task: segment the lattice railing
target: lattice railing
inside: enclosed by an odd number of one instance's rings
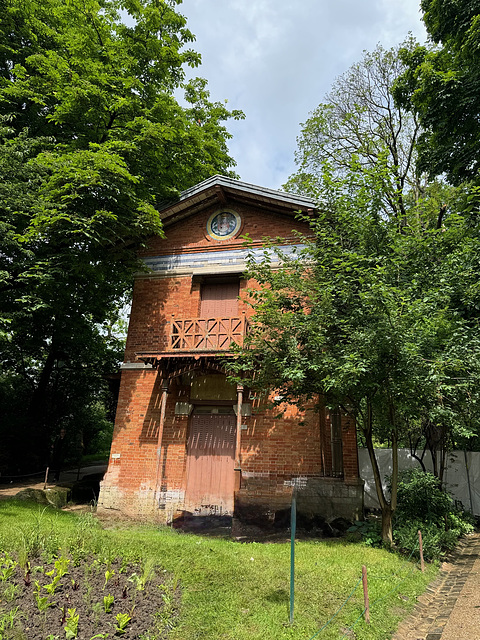
[[[172,329],[170,337],[170,348],[177,351],[193,351],[198,350],[203,351],[220,350],[225,351],[229,349],[233,343],[242,346],[248,323],[245,316],[236,318],[182,319],[176,319],[172,320]]]

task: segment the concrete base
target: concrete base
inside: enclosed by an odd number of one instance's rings
[[[364,482],[360,479],[354,480],[348,483],[336,478],[308,478],[305,488],[297,490],[297,511],[305,515],[320,515],[325,518],[327,522],[340,517],[350,521],[354,521],[363,519],[364,503]]]

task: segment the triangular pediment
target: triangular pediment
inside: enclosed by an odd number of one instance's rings
[[[221,206],[230,203],[238,202],[271,212],[289,215],[294,215],[300,211],[307,213],[313,211],[317,206],[312,199],[299,195],[263,187],[219,175],[215,175],[181,193],[178,200],[164,204],[159,210],[165,227],[189,216],[200,212],[205,209],[215,205]]]

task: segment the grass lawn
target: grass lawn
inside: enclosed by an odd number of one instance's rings
[[[164,583],[180,597],[175,612],[162,628],[151,626],[150,632],[137,637],[147,640],[166,638],[173,640],[291,640],[355,638],[362,640],[377,640],[390,638],[398,623],[414,606],[416,597],[435,576],[437,568],[430,564],[423,575],[416,565],[393,553],[342,540],[302,540],[296,542],[295,620],[293,626],[288,625],[289,613],[290,543],[246,543],[182,533],[166,528],[128,524],[102,527],[92,514],[77,515],[25,503],[7,501],[0,504],[0,552],[10,552],[22,567],[29,558],[39,567],[62,556],[71,558],[71,566],[94,562],[107,571],[115,558],[136,567],[140,576],[144,567],[156,564],[158,575],[165,575]],[[360,580],[362,565],[368,566],[371,625],[366,625],[362,619],[363,595]],[[353,590],[353,595],[333,621],[323,630],[318,632],[343,604]],[[6,606],[4,598],[0,603],[0,630],[2,612]],[[81,634],[81,616],[78,637],[91,639]],[[154,609],[148,615],[153,618]],[[355,624],[353,632],[348,629]]]

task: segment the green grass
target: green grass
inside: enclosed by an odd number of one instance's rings
[[[101,558],[120,556],[126,560],[154,558],[165,570],[174,574],[182,593],[180,616],[169,637],[175,640],[309,640],[314,636],[320,640],[338,640],[356,620],[354,631],[345,637],[361,640],[378,640],[390,638],[398,623],[414,606],[416,597],[435,576],[437,569],[431,564],[423,575],[414,564],[395,554],[343,540],[313,540],[296,542],[295,620],[293,626],[289,625],[289,591],[290,543],[245,543],[181,533],[169,529],[150,526],[126,525],[103,529],[91,514],[80,516],[23,503],[8,501],[0,504],[0,549],[30,554],[36,551],[53,554],[64,548],[79,556],[95,553]],[[366,625],[361,617],[363,606],[363,593],[360,584],[351,599],[327,628],[315,635],[343,604],[361,577],[362,564],[368,568],[371,609],[371,625]]]

